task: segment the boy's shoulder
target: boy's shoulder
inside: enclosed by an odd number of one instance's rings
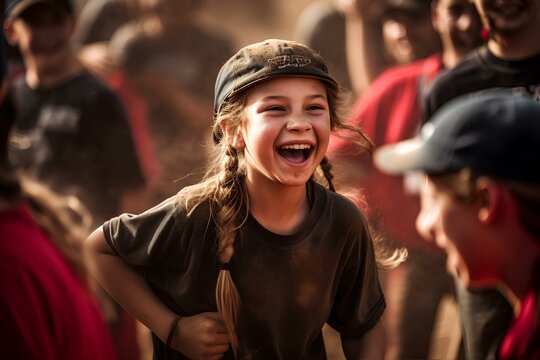
[[[470,53],[464,58],[453,68],[442,72],[433,82],[430,87],[425,101],[426,107],[426,112],[423,116],[423,122],[427,121],[440,107],[450,100],[462,94],[468,93],[484,86],[483,78],[486,72],[485,59],[485,52],[484,48],[479,48]]]

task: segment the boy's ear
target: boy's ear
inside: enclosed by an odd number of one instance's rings
[[[497,220],[506,205],[504,204],[505,198],[503,191],[500,185],[491,179],[484,177],[482,177],[477,180],[476,187],[477,195],[479,200],[478,219],[482,224],[490,224]]]
[[[438,2],[431,2],[431,10],[430,8],[431,14],[431,22],[434,29],[439,33],[440,31],[439,23],[440,19],[439,14]]]
[[[16,33],[13,26],[13,21],[9,19],[5,20],[3,25],[5,37],[8,43],[12,46],[17,46],[18,40]]]

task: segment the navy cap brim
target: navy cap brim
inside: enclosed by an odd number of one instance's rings
[[[32,6],[39,4],[46,4],[52,6],[58,6],[65,7],[68,11],[72,12],[71,5],[67,2],[64,4],[57,1],[49,0],[24,0],[7,7],[6,12],[6,18],[11,18],[12,19],[20,17],[22,13]]]
[[[408,171],[418,170],[421,165],[421,154],[425,143],[420,136],[394,144],[382,146],[374,152],[374,164],[382,171],[391,175],[400,175]]]
[[[423,170],[436,170],[437,164],[433,164],[429,157],[425,155],[428,151],[426,149],[428,140],[433,134],[435,130],[433,124],[427,122],[423,127],[419,135],[413,138],[393,144],[384,145],[375,151],[374,156],[374,164],[382,171],[391,175],[401,175],[408,171]]]

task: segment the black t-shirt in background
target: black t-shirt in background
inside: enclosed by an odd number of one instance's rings
[[[425,102],[425,110],[422,121],[427,122],[435,112],[452,99],[465,94],[477,95],[484,90],[500,88],[511,88],[518,92],[525,92],[531,94],[536,100],[540,100],[540,54],[521,60],[505,60],[495,57],[485,46],[476,50],[468,56],[454,68],[440,75],[433,84]]]
[[[60,194],[76,194],[90,210],[98,223],[119,214],[120,195],[124,191],[145,185],[144,179],[133,142],[129,123],[123,108],[117,96],[101,82],[85,71],[52,88],[30,89],[22,78],[14,84],[17,109],[17,118],[10,141],[10,160],[26,173],[49,185]]]

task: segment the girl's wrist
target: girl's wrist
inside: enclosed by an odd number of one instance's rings
[[[172,322],[170,326],[166,341],[166,345],[167,347],[172,348],[172,344],[180,319],[181,321],[182,316],[177,315]]]

